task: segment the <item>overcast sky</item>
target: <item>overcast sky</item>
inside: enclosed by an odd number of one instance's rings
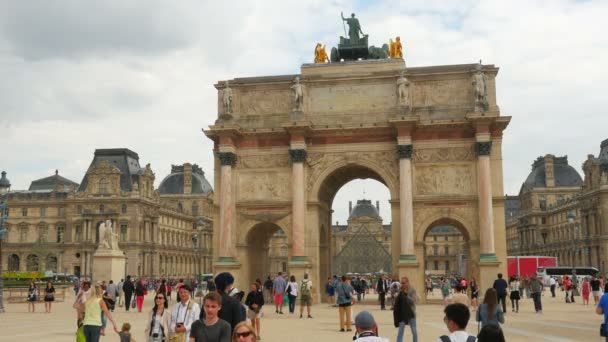
[[[171,163],[198,162],[212,182],[212,143],[200,132],[217,117],[215,81],[237,77],[298,73],[301,64],[313,61],[312,51],[317,41],[334,47],[343,31],[340,12],[358,14],[364,33],[370,34],[370,45],[381,45],[398,34],[404,43],[406,63],[409,67],[482,62],[500,67],[497,82],[497,98],[502,114],[514,117],[505,132],[503,148],[505,192],[516,195],[535,158],[543,154],[568,155],[570,163],[580,171],[587,154],[598,154],[601,140],[608,138],[606,102],[608,47],[607,31],[608,1],[435,1],[429,0],[389,1],[153,1],[13,1],[0,1],[0,124],[3,152],[0,169],[7,171],[14,189],[26,189],[32,180],[50,175],[57,169],[66,177],[80,183],[96,148],[127,147],[139,153],[141,165],[151,163],[158,182],[169,173]],[[382,214],[388,224],[388,191],[373,181],[359,181],[342,188],[334,203],[334,220],[345,221],[349,199],[365,198],[382,201]]]

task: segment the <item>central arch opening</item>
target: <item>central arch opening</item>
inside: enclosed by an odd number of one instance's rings
[[[249,281],[252,282],[259,277],[263,281],[262,277],[273,276],[279,272],[287,272],[288,258],[288,238],[284,231],[276,224],[267,222],[262,222],[251,228],[246,237],[246,242],[248,250],[249,276]]]
[[[319,188],[318,194],[319,206],[319,237],[320,279],[323,285],[331,275],[351,275],[355,289],[365,292],[364,285],[371,286],[380,272],[391,274],[393,262],[392,252],[395,245],[392,239],[392,224],[394,215],[398,215],[398,206],[392,208],[390,187],[380,172],[365,166],[350,164],[338,168],[325,177]]]

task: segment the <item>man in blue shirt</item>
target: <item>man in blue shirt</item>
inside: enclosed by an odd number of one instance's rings
[[[282,272],[278,272],[278,274],[273,281],[273,293],[275,304],[275,312],[279,314],[283,314],[282,309],[283,304],[284,300],[283,300],[287,284],[285,280],[282,275]]]
[[[608,335],[608,285],[607,283],[604,290],[605,292],[601,298],[596,309],[596,313],[600,315],[604,314],[604,323],[605,335]],[[606,337],[606,341],[608,341],[608,337]]]

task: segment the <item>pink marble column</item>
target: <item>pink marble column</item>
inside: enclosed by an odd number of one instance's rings
[[[414,240],[413,207],[412,169],[411,162],[411,157],[413,149],[411,144],[398,144],[399,168],[400,190],[399,194],[400,198],[400,206],[399,210],[400,216],[400,262],[415,261]]]
[[[304,172],[304,162],[306,159],[306,150],[302,149],[291,149],[290,154],[292,162],[292,254],[292,261],[304,261],[306,257],[305,248],[305,222],[306,204],[305,195]]]
[[[220,152],[219,156],[221,167],[220,190],[220,211],[219,246],[218,254],[219,258],[219,261],[231,261],[234,259],[232,241],[232,228],[233,224],[232,220],[233,214],[232,185],[232,167],[236,161],[236,155],[231,152]]]
[[[490,165],[491,141],[476,142],[476,148],[478,159],[478,186],[479,208],[480,242],[480,253],[482,259],[495,259],[494,237],[493,216],[492,190],[491,185],[491,170]]]

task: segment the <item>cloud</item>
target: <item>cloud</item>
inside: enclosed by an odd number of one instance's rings
[[[588,152],[597,154],[607,126],[604,84],[608,83],[608,70],[602,66],[608,58],[608,42],[603,31],[608,5],[605,1],[472,1],[451,2],[430,0],[357,2],[335,1],[178,1],[17,1],[0,3],[0,128],[3,132],[3,144],[12,152],[3,159],[1,167],[7,171],[15,189],[27,188],[32,180],[49,175],[57,168],[70,179],[80,182],[96,147],[128,147],[139,153],[142,164],[151,163],[159,181],[169,172],[171,163],[199,162],[212,182],[212,144],[200,131],[215,121],[217,115],[215,82],[228,78],[299,73],[300,64],[311,61],[315,42],[335,46],[344,29],[338,14],[355,12],[372,44],[378,46],[400,34],[408,67],[483,62],[501,67],[497,80],[497,100],[503,114],[514,117],[504,134],[503,149],[504,191],[515,195],[537,156],[547,154],[568,155],[570,163],[579,170]],[[336,196],[334,220],[346,221],[349,200],[360,200],[362,184],[344,186],[346,197]],[[381,187],[366,185],[366,197],[386,203],[388,196]]]

